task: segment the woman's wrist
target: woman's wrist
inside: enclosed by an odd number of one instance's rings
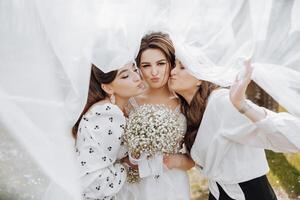
[[[183,170],[185,171],[190,169],[195,166],[195,162],[188,156],[185,154],[173,154],[166,157],[164,157],[164,163],[167,167],[169,169],[178,169]]]
[[[253,122],[257,122],[267,117],[267,110],[265,108],[257,106],[254,105],[256,104],[250,104],[249,101],[245,100],[239,104],[236,108],[240,113],[244,115]]]
[[[235,107],[240,113],[245,114],[248,110],[252,109],[251,105],[244,99],[245,100],[239,101],[240,102],[234,104]]]

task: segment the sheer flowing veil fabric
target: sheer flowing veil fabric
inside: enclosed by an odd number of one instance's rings
[[[173,7],[189,11],[182,15],[175,13],[180,13],[179,10],[173,9],[167,14],[170,19],[168,23],[169,27],[169,31],[174,43],[176,51],[176,55],[182,62],[194,75],[200,79],[210,81],[223,86],[230,86],[238,73],[242,73],[244,60],[251,58],[253,63],[254,71],[252,79],[266,91],[291,113],[300,117],[300,108],[293,99],[299,98],[300,64],[299,50],[300,38],[300,24],[298,19],[300,8],[300,3],[297,1],[279,1],[273,0],[263,1],[225,1],[221,0],[217,2],[201,1],[193,2],[194,5],[173,1]],[[181,21],[178,26],[174,25],[179,21]]]
[[[26,1],[14,1],[0,1],[0,20],[3,25],[0,34],[1,41],[0,54],[1,63],[0,68],[0,84],[1,112],[0,116],[1,122],[8,134],[12,135],[31,155],[32,162],[36,162],[46,177],[55,183],[73,199],[79,199],[80,191],[77,176],[76,168],[73,164],[74,160],[73,149],[74,141],[71,136],[70,129],[85,103],[89,74],[89,64],[86,49],[91,42],[87,36],[89,29],[86,16],[87,12],[80,1],[66,2],[62,5],[57,1],[49,1],[41,2],[32,0]],[[76,19],[78,23],[71,23]],[[67,37],[72,33],[72,38]],[[80,16],[75,12],[81,12]],[[19,165],[23,164],[21,159]]]
[[[141,14],[142,10],[132,13],[132,4],[143,8],[148,3],[138,3],[138,1],[84,1],[80,0],[70,1],[42,1],[26,0],[0,1],[0,21],[2,25],[0,32],[0,91],[1,129],[15,138],[15,145],[20,145],[29,153],[31,161],[41,168],[41,176],[49,181],[49,188],[45,188],[46,194],[44,199],[80,199],[80,185],[78,177],[77,167],[74,162],[74,140],[71,135],[71,129],[78,118],[86,102],[90,72],[90,63],[94,62],[102,67],[108,67],[103,71],[109,71],[126,64],[124,59],[133,60],[143,33],[133,30],[132,26],[140,27],[143,32],[142,25],[135,24],[143,22]],[[109,53],[104,54],[98,50],[100,59],[94,56],[95,46],[99,40],[115,42],[100,46]],[[105,58],[110,52],[114,56],[121,52],[126,52],[126,56],[111,62]],[[37,196],[31,195],[37,200],[43,197]],[[21,159],[19,165],[24,166]],[[0,184],[14,184],[8,182]],[[137,20],[136,15],[141,17]]]
[[[252,58],[254,69],[253,80],[264,89],[291,113],[300,116],[300,108],[295,102],[300,96],[300,34],[300,2],[295,0],[286,1],[280,0],[268,0],[264,1],[254,0],[223,0],[213,1],[205,0],[195,1],[167,0],[139,1],[103,0],[97,1],[69,0],[65,1],[51,0],[40,1],[36,0],[2,0],[0,4],[0,118],[1,129],[15,138],[18,144],[29,153],[30,159],[40,167],[42,173],[49,180],[50,186],[45,194],[58,194],[52,199],[80,199],[80,185],[74,160],[74,141],[70,131],[82,110],[87,97],[91,61],[100,62],[109,72],[128,60],[133,60],[138,50],[139,43],[143,34],[155,30],[168,32],[174,43],[177,56],[196,77],[217,83],[223,86],[229,86],[242,68],[242,63],[245,58]],[[104,50],[94,56],[95,43],[99,44],[99,41],[107,41],[96,47]],[[118,59],[110,59],[109,55],[118,55],[118,52],[123,52]]]

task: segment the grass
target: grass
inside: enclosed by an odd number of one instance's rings
[[[300,197],[300,154],[291,154],[275,153],[271,151],[266,151],[267,157],[268,159],[271,172],[268,176],[271,183],[274,188],[282,188],[288,194],[289,198],[295,199],[296,198]]]

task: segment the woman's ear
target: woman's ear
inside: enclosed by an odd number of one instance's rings
[[[101,87],[107,94],[112,95],[114,92],[112,86],[109,84],[101,84]]]
[[[202,82],[201,80],[198,80],[197,85],[199,88],[201,86]]]

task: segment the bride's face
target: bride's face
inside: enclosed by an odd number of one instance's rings
[[[188,72],[188,71],[182,64],[179,60],[176,60],[176,67],[171,70],[170,85],[169,85],[171,90],[172,90],[179,94],[190,93],[191,91],[195,91],[201,83],[201,81],[199,80]]]
[[[166,57],[162,51],[158,49],[147,49],[142,53],[140,61],[140,67],[142,75],[144,79],[147,83],[150,88],[160,88],[166,86],[168,81],[169,75],[170,65]]]
[[[121,98],[129,98],[133,96],[137,96],[145,91],[145,86],[140,77],[139,72],[136,66],[132,63],[128,63],[123,67],[119,69],[116,77],[113,82],[109,84],[111,89],[113,90],[113,94],[120,97]]]

